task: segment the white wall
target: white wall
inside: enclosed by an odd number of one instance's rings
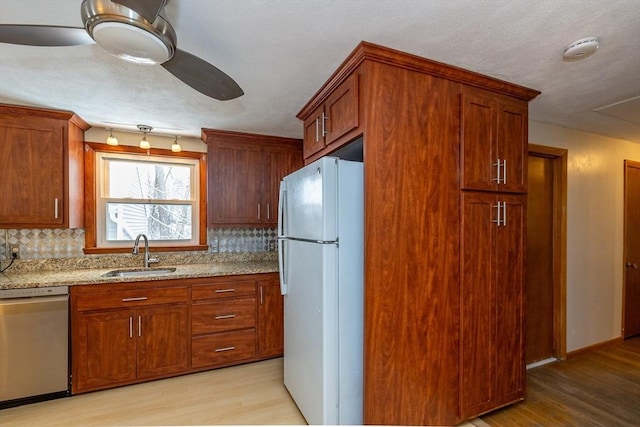
[[[567,352],[616,338],[621,336],[623,269],[623,161],[627,159],[640,161],[640,144],[573,130],[532,120],[529,124],[529,143],[568,149],[567,226]]]

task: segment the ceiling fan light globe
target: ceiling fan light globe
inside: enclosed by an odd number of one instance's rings
[[[172,57],[173,53],[173,48],[151,32],[147,31],[126,23],[114,22],[100,22],[93,29],[92,35],[97,44],[111,54],[117,57],[134,63],[151,65],[164,63]]]

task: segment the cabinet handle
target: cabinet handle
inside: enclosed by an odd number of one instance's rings
[[[235,350],[235,346],[231,346],[229,347],[217,348],[216,347],[215,352],[222,352],[226,351]]]
[[[142,336],[141,335],[141,317],[139,314],[138,319],[138,337]]]
[[[259,295],[260,301],[260,305],[263,305],[263,288],[261,285],[259,289],[260,291],[260,297]]]
[[[329,116],[326,116],[324,112],[322,114],[322,135],[323,137],[327,135],[328,133],[328,131],[326,129],[326,122],[329,118]]]
[[[142,301],[147,300],[147,297],[132,297],[130,298],[123,298],[122,301],[123,302]]]
[[[501,171],[502,163],[500,159],[497,159],[497,162],[492,165],[497,168],[496,177],[497,178],[492,178],[492,181],[494,181],[498,184],[502,183],[501,182]]]
[[[60,199],[56,198],[54,200],[54,218],[57,219],[59,218],[59,200]]]
[[[130,315],[129,320],[129,336],[131,339],[133,335],[131,334],[133,333],[132,330],[132,318]]]
[[[224,293],[235,292],[235,288],[230,288],[228,289],[223,289],[215,290],[215,293]]]
[[[266,204],[267,212],[267,220],[270,220],[271,219],[270,214],[270,204],[268,203]]]
[[[259,202],[257,205],[257,218],[260,219],[261,217],[261,211],[260,207],[261,209]]]
[[[501,202],[499,202],[498,200],[497,205],[492,206],[497,209],[497,219],[492,220],[493,223],[496,223],[497,227],[501,225]]]
[[[502,202],[503,215],[502,216],[502,226],[506,226],[506,224],[507,214],[506,207],[507,205],[505,200],[504,202]]]
[[[637,263],[627,262],[625,265],[626,268],[638,269],[638,265]]]
[[[319,118],[317,118],[315,119],[315,123],[316,137],[315,142],[318,142],[319,140]]]
[[[223,315],[215,316],[215,320],[225,319],[234,318],[237,316],[234,314],[230,314],[228,315]]]
[[[502,184],[506,184],[507,182],[507,170],[506,159],[504,159],[502,165],[502,171],[503,173]],[[505,203],[506,205],[506,202]]]

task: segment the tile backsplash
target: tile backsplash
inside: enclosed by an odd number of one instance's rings
[[[0,260],[7,260],[9,245],[20,244],[20,258],[27,259],[61,258],[82,257],[84,244],[84,229],[0,229]],[[207,232],[209,247],[209,253],[237,253],[274,251],[276,247],[277,230],[267,228],[226,228],[222,229],[209,228]]]

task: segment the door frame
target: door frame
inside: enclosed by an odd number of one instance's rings
[[[622,302],[621,313],[622,317],[621,322],[621,335],[622,339],[625,339],[625,313],[626,297],[627,269],[624,265],[628,258],[627,230],[628,224],[627,212],[628,206],[627,196],[628,170],[631,168],[640,168],[640,162],[624,159],[624,166],[623,203],[623,264],[622,287]]]
[[[565,360],[567,356],[566,345],[566,268],[567,248],[566,244],[567,226],[567,168],[568,150],[564,149],[533,144],[528,144],[528,155],[544,157],[552,160],[554,177],[552,182],[554,192],[553,209],[553,326],[553,356],[559,360]]]

